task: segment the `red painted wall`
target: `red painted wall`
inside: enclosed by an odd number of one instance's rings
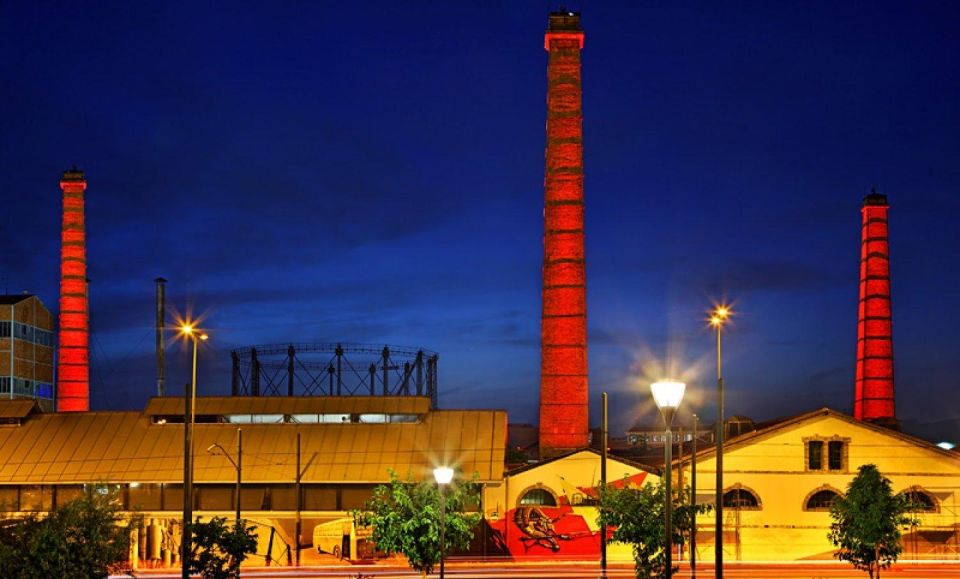
[[[583,194],[581,74],[580,51],[583,45],[583,33],[579,29],[579,16],[567,13],[550,15],[550,27],[545,36],[545,47],[548,53],[547,133],[545,183],[543,288],[542,292],[540,406],[539,434],[541,457],[548,457],[569,450],[586,447],[588,443],[588,396]]]
[[[56,406],[58,411],[87,411],[89,407],[89,316],[86,269],[84,207],[84,194],[86,183],[83,172],[73,170],[64,172],[60,185],[63,195],[63,218],[61,234],[61,259],[60,304],[57,359],[57,381]]]
[[[857,358],[855,384],[854,417],[860,420],[888,422],[895,422],[890,274],[889,262],[888,223],[887,215],[889,207],[885,196],[874,193],[865,197],[862,209],[862,233],[858,325]]]

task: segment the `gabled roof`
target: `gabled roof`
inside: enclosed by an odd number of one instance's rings
[[[601,455],[600,451],[589,447],[579,449],[571,450],[538,462],[524,465],[506,472],[505,475],[510,476],[522,473],[545,465],[554,462],[565,459],[576,454],[583,452],[588,452],[594,454],[599,458]],[[643,464],[617,456],[608,453],[607,459],[654,474],[660,475],[660,471],[648,465]]]
[[[858,427],[896,438],[910,444],[916,445],[937,453],[946,458],[960,461],[960,455],[954,452],[943,449],[928,441],[894,430],[868,422],[857,420],[851,416],[826,407],[782,419],[759,424],[757,430],[741,435],[724,442],[724,452],[752,444],[762,438],[816,418],[825,417],[834,418]],[[697,456],[698,460],[711,457],[717,453],[714,445],[698,452]]]

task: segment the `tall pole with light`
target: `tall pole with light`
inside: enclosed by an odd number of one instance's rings
[[[197,374],[197,354],[199,342],[207,340],[209,336],[197,330],[191,323],[185,323],[180,326],[180,335],[192,342],[192,365],[191,382],[189,386],[189,396],[185,398],[184,451],[184,482],[183,505],[183,531],[181,541],[181,553],[182,579],[189,579],[189,566],[191,555],[191,531],[193,503],[193,428],[195,421],[195,410]]]
[[[454,473],[453,469],[448,467],[438,467],[433,470],[434,476],[439,488],[440,498],[440,573],[439,575],[440,579],[444,579],[445,543],[445,536],[446,518],[445,514],[446,492],[446,487],[452,480]]]
[[[731,311],[727,306],[719,305],[712,313],[709,321],[716,331],[717,379],[717,416],[715,440],[716,448],[715,521],[715,578],[722,579],[723,574],[723,447],[725,431],[724,422],[724,385],[722,373],[722,330],[724,325],[729,319]]]
[[[241,521],[241,505],[242,471],[242,430],[238,426],[237,431],[237,457],[236,461],[233,459],[223,446],[218,443],[214,443],[207,448],[208,453],[214,455],[222,455],[230,462],[235,469],[237,474],[236,480],[235,499],[235,509],[236,527],[240,529]]]
[[[665,498],[664,514],[665,518],[665,536],[664,547],[666,560],[665,571],[667,579],[672,578],[672,505],[673,501],[672,490],[672,435],[671,426],[674,415],[682,400],[685,389],[685,383],[674,381],[659,381],[651,385],[651,392],[664,420],[665,430],[664,454]]]
[[[696,472],[698,425],[698,415],[694,413],[692,417],[691,474],[691,498],[692,524],[690,534],[690,560],[691,578],[696,578],[696,545],[697,523],[697,479]]]

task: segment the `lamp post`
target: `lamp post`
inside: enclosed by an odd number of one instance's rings
[[[659,381],[651,385],[651,392],[663,418],[665,427],[664,462],[665,486],[665,549],[666,563],[665,567],[667,579],[672,578],[672,435],[671,426],[674,415],[681,402],[685,389],[685,383],[673,381]]]
[[[444,579],[445,541],[445,528],[446,524],[445,513],[445,491],[446,487],[452,480],[454,473],[453,469],[446,467],[439,467],[434,469],[433,473],[439,488],[440,496],[440,579]]]
[[[697,482],[696,471],[698,424],[698,416],[694,413],[692,416],[692,437],[691,460],[691,493],[692,525],[690,536],[690,558],[691,578],[696,578],[696,544],[697,522]]]
[[[189,387],[189,396],[185,396],[184,453],[184,485],[183,508],[183,531],[181,541],[181,551],[182,579],[189,579],[189,565],[191,554],[191,529],[193,502],[193,426],[195,422],[195,409],[197,373],[197,354],[199,342],[207,340],[209,336],[197,330],[192,324],[186,323],[181,325],[180,332],[181,336],[192,341],[192,377]]]
[[[233,465],[237,472],[235,496],[235,509],[236,525],[239,530],[241,523],[241,495],[242,473],[242,430],[238,426],[237,431],[237,461],[233,459],[223,446],[218,443],[214,443],[207,448],[207,452],[213,455],[223,455]]]
[[[729,318],[731,313],[729,307],[720,305],[712,313],[709,321],[716,331],[717,377],[717,416],[715,441],[716,445],[715,526],[715,575],[716,579],[722,579],[723,575],[723,466],[724,418],[724,384],[722,374],[722,328]]]

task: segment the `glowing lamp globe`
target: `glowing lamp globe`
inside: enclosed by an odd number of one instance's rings
[[[433,470],[433,472],[435,479],[438,484],[443,485],[449,484],[452,480],[454,475],[454,469],[447,467],[438,467]]]
[[[685,390],[685,383],[673,381],[660,381],[651,384],[651,391],[654,398],[655,402],[660,410],[676,410],[679,406],[682,400]]]

